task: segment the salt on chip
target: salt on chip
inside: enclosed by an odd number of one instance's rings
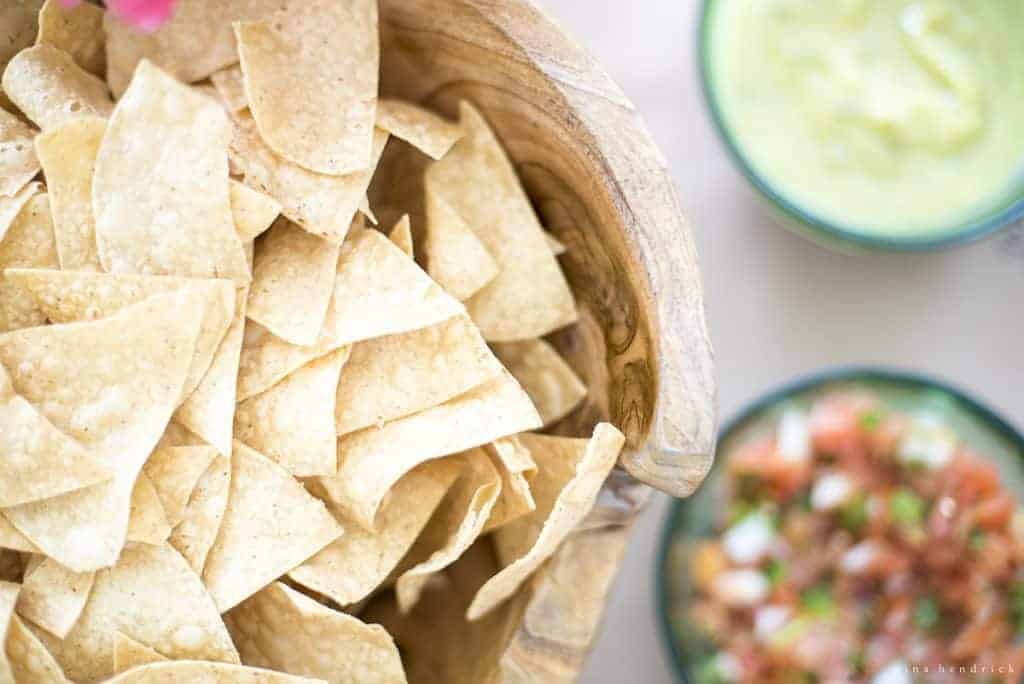
[[[463,135],[462,129],[457,125],[430,111],[412,103],[395,99],[381,99],[377,109],[377,125],[396,137],[405,141],[425,154],[436,160],[443,158],[451,148]]]
[[[35,149],[45,174],[53,217],[57,250],[61,269],[66,270],[84,270],[99,271],[101,267],[97,251],[92,200],[92,184],[96,158],[107,124],[105,119],[90,116],[71,119],[39,135],[35,140]]]
[[[380,56],[377,0],[304,0],[257,21],[241,21],[234,25],[247,99],[262,138],[277,155],[314,172],[338,176],[371,168]]]
[[[502,374],[504,369],[491,352],[468,316],[462,315],[420,330],[360,342],[353,346],[350,360],[343,370],[337,388],[336,411],[336,433],[340,436],[407,416],[444,403]]]
[[[36,39],[36,44],[48,44],[60,49],[69,54],[77,64],[87,71],[101,78],[104,77],[106,64],[103,28],[103,8],[87,3],[81,3],[71,7],[58,0],[46,0],[38,14],[39,29]]]
[[[118,631],[130,634],[133,639],[171,658],[206,660],[235,664],[241,662],[215,606],[199,577],[171,546],[128,545],[115,566],[97,573],[91,595],[80,618],[65,639],[57,640],[44,633],[39,635],[71,680],[86,684],[100,681],[112,675],[115,636]]]
[[[479,238],[445,199],[428,185],[425,191],[425,206],[426,224],[423,251],[428,273],[450,294],[461,301],[467,300],[496,278],[499,271],[498,265]]]
[[[57,268],[58,260],[49,201],[46,194],[39,194],[28,200],[9,227],[0,242],[0,274],[5,269],[15,267],[30,267]],[[43,314],[32,297],[3,274],[0,278],[0,332],[42,325],[45,320]]]
[[[129,637],[120,631],[116,631],[114,640],[113,653],[113,669],[115,675],[139,666],[159,662],[166,662],[170,660],[155,650]]]
[[[182,515],[182,519],[172,532],[169,543],[178,550],[197,574],[202,574],[209,552],[216,540],[226,508],[230,490],[231,470],[231,461],[228,456],[218,455],[200,478]]]
[[[9,626],[5,650],[7,659],[13,671],[14,682],[29,682],[33,684],[69,684],[59,665],[43,644],[18,616],[14,615]]]
[[[541,339],[493,345],[494,353],[524,388],[536,407],[546,428],[565,417],[583,401],[587,393],[586,386],[569,365],[548,342]]]
[[[233,113],[241,111],[249,107],[248,99],[245,90],[241,67],[237,63],[210,74],[210,79],[223,103],[229,111]]]
[[[25,329],[0,336],[0,361],[9,371],[15,390],[39,409],[55,426],[116,467],[114,480],[58,497],[4,509],[6,518],[42,551],[70,569],[82,572],[113,565],[123,545],[129,518],[131,496],[137,475],[163,432],[178,401],[194,351],[203,310],[202,302],[190,291],[155,296],[99,321]]]
[[[345,534],[288,574],[290,578],[300,585],[330,598],[341,606],[346,607],[363,600],[382,585],[409,550],[458,476],[460,466],[446,459],[424,464],[406,475],[396,484],[390,497],[381,510],[376,531],[367,531],[348,518],[331,504],[332,513],[346,526]]]
[[[209,446],[182,446],[156,449],[145,464],[143,470],[153,484],[167,519],[172,527],[177,525],[182,520],[190,498],[199,480],[209,467],[217,455],[216,449]]]
[[[297,477],[306,477],[334,474],[337,468],[337,451],[334,414],[339,375],[349,356],[349,348],[342,348],[306,365],[265,392],[238,404],[235,417],[235,435],[238,440],[252,447],[273,460]]]
[[[390,635],[381,626],[365,624],[355,617],[329,608],[279,582],[275,582],[232,610],[225,619],[245,664],[298,675],[318,677],[332,683],[355,682],[362,684],[402,684],[406,681],[399,653]]]
[[[14,115],[4,109],[0,109],[0,197],[11,197],[15,195],[31,181],[40,170],[40,164],[33,146],[33,139],[36,133],[33,128]]]
[[[499,274],[467,302],[467,308],[488,341],[514,341],[538,337],[575,322],[577,314],[573,297],[566,280],[544,237],[544,232],[510,161],[482,115],[467,102],[460,105],[460,124],[466,134],[443,159],[433,164],[427,172],[427,185],[441,195],[474,232],[498,264]]]
[[[501,527],[507,523],[533,512],[537,507],[531,491],[529,482],[536,473],[537,465],[526,448],[516,436],[498,440],[484,447],[501,476],[502,483],[500,494],[484,529],[485,533]]]
[[[504,374],[444,404],[386,424],[379,428],[373,427],[341,437],[338,441],[338,472],[334,476],[318,478],[328,495],[345,513],[367,529],[373,529],[376,514],[388,492],[400,478],[421,463],[476,447],[501,437],[540,427],[540,419],[526,395],[510,375]]]
[[[462,467],[462,475],[426,528],[409,555],[417,559],[416,565],[404,571],[396,581],[396,598],[401,611],[407,612],[417,603],[424,588],[432,577],[456,561],[480,537],[500,494],[502,484],[499,473],[484,450],[478,448],[452,458]]]
[[[626,438],[611,424],[602,423],[597,425],[591,440],[554,437],[526,434],[519,436],[539,466],[530,486],[538,506],[534,512],[497,530],[495,540],[498,556],[504,565],[503,569],[480,588],[466,612],[468,620],[477,620],[512,596],[526,579],[557,551],[559,546],[591,509],[604,482],[617,460]]]
[[[167,518],[158,494],[150,478],[143,472],[138,475],[131,498],[128,529],[126,535],[126,542],[136,542],[158,546],[163,544],[168,540],[171,530],[171,526]]]
[[[5,644],[14,613],[16,603],[21,587],[18,583],[0,582],[0,644]],[[14,682],[12,667],[4,652],[0,658],[0,681],[5,684]]]
[[[81,68],[67,52],[48,44],[39,44],[21,51],[11,59],[3,73],[2,82],[3,90],[17,107],[42,130],[47,130],[79,116],[107,117],[114,108],[106,87],[100,79]]]
[[[243,243],[250,242],[270,228],[274,221],[281,212],[281,205],[273,198],[249,187],[238,181],[232,180],[230,186],[231,208],[237,234]]]
[[[231,126],[222,108],[147,62],[141,63],[131,84],[111,116],[97,156],[93,184],[93,201],[99,257],[108,272],[232,279],[240,286],[249,282],[250,275],[231,211],[227,148],[231,138]]]
[[[284,218],[279,218],[257,246],[252,282],[248,302],[247,317],[259,323],[281,339],[296,345],[311,345],[315,343],[323,326],[333,291],[334,277],[337,267],[339,246],[310,234]]]
[[[30,573],[26,575],[17,604],[18,614],[60,639],[65,638],[79,618],[91,593],[94,582],[95,572],[76,573],[63,567],[52,559],[46,558]]]
[[[325,680],[293,676],[269,670],[210,662],[180,660],[171,662],[153,663],[134,668],[118,675],[109,680],[104,684],[166,684],[170,682],[188,682],[192,684],[326,684]]]
[[[221,612],[225,612],[314,555],[341,535],[343,530],[320,501],[314,498],[282,467],[241,443],[235,441],[229,499],[217,539],[209,554],[203,573],[203,579]]]
[[[388,234],[389,239],[407,255],[411,258],[415,259],[415,253],[410,219],[407,213],[401,217]]]

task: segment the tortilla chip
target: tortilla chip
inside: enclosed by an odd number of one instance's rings
[[[175,11],[169,22],[152,32],[140,31],[136,26],[123,22],[112,13],[107,13],[105,24],[108,71],[107,78],[114,95],[119,95],[125,90],[138,63],[144,59],[149,59],[180,80],[189,83],[202,80],[222,68],[238,62],[238,58],[232,22],[249,19],[257,19],[282,5],[280,0],[178,0],[175,4]]]
[[[152,663],[167,662],[167,658],[151,648],[129,637],[120,631],[115,632],[113,651],[114,673],[115,675],[136,667]]]
[[[382,507],[376,531],[370,532],[347,519],[342,511],[329,504],[333,513],[346,528],[345,534],[301,565],[290,572],[289,576],[297,583],[330,598],[341,606],[349,606],[363,600],[382,585],[411,547],[460,473],[459,465],[446,459],[422,465],[405,476],[395,485],[392,495]]]
[[[131,498],[129,523],[126,538],[127,542],[137,542],[151,545],[160,546],[168,540],[171,530],[171,526],[167,519],[158,494],[150,478],[144,472],[139,474]]]
[[[538,506],[533,513],[496,531],[495,540],[498,556],[505,567],[481,587],[466,613],[468,620],[476,620],[508,599],[529,576],[557,551],[558,547],[592,508],[601,487],[617,460],[626,438],[610,424],[602,423],[597,426],[590,441],[526,434],[519,436],[540,468],[530,485]]]
[[[65,638],[79,618],[91,593],[94,581],[94,573],[76,573],[66,569],[52,559],[44,558],[40,564],[25,578],[17,604],[18,614],[60,639]]]
[[[318,478],[329,496],[349,516],[367,529],[373,529],[375,516],[383,500],[392,486],[414,467],[429,460],[471,449],[504,436],[540,427],[540,420],[526,395],[510,375],[504,374],[447,403],[392,422],[341,437],[338,441],[338,472],[334,476]]]
[[[231,206],[226,152],[232,129],[224,111],[204,96],[183,85],[149,63],[143,62],[111,117],[97,157],[93,185],[93,200],[99,257],[108,272],[232,279],[242,286],[251,280],[241,242],[235,230]]]
[[[425,154],[436,160],[443,158],[456,142],[463,137],[463,132],[459,125],[450,122],[438,115],[426,109],[406,101],[391,99],[381,99],[377,109],[377,125],[390,133],[394,136],[407,142]]]
[[[517,437],[508,437],[496,441],[484,447],[500,474],[502,482],[500,494],[483,531],[489,532],[536,510],[536,504],[530,488],[529,482],[536,473],[538,467],[530,454]]]
[[[19,553],[8,549],[0,548],[0,581],[19,583],[22,581],[24,572],[23,564]]]
[[[353,616],[330,609],[279,582],[275,582],[233,610],[226,617],[226,622],[246,664],[294,674],[320,678],[332,682],[358,682],[362,684],[398,684],[406,681],[399,653],[390,635],[381,626],[365,624]]]
[[[71,55],[51,45],[41,44],[21,51],[10,62],[4,71],[2,80],[3,90],[25,115],[42,130],[47,130],[79,116],[107,117],[114,108],[103,82],[77,65]]]
[[[246,184],[278,200],[282,205],[282,213],[307,231],[335,243],[342,243],[350,224],[367,192],[374,170],[387,142],[388,134],[380,129],[374,129],[370,164],[366,169],[342,176],[319,174],[292,163],[274,154],[261,139],[251,115],[247,112],[240,112],[235,119],[235,128],[232,143],[232,160],[244,174]]]
[[[453,458],[463,469],[462,475],[426,528],[409,555],[418,562],[399,576],[396,583],[396,598],[401,611],[408,612],[418,601],[430,578],[456,561],[481,535],[500,493],[502,479],[484,449],[475,449]]]
[[[0,511],[0,549],[7,549],[29,553],[38,554],[42,552],[11,524],[7,518]]]
[[[40,269],[12,269],[5,273],[5,280],[28,294],[44,316],[53,323],[68,323],[102,319],[155,295],[187,290],[203,303],[203,317],[195,352],[183,390],[183,395],[191,395],[207,373],[220,343],[226,334],[234,311],[234,291],[231,282],[226,280],[206,280],[161,276],[148,276],[48,270]]]
[[[340,436],[407,416],[444,403],[502,374],[504,369],[491,352],[468,316],[462,315],[428,328],[357,343],[337,385],[335,433]]]
[[[524,388],[536,407],[546,428],[565,417],[583,401],[587,393],[587,388],[568,364],[549,343],[540,339],[511,343],[501,343],[493,345],[494,352],[504,365]]]
[[[235,417],[235,434],[237,439],[269,457],[297,477],[306,477],[333,474],[337,469],[337,452],[334,415],[339,375],[349,356],[349,348],[343,348],[305,366],[268,390],[238,405]]]
[[[101,78],[105,75],[106,64],[103,27],[103,8],[85,2],[72,7],[65,6],[60,0],[47,0],[40,9],[38,17],[39,27],[36,43],[51,45],[69,54],[75,62],[85,70]]]
[[[203,304],[192,292],[182,291],[149,298],[101,321],[25,329],[0,336],[0,362],[9,370],[15,390],[38,409],[58,428],[116,467],[114,480],[55,498],[4,509],[6,518],[45,553],[73,571],[85,572],[114,564],[123,545],[128,524],[131,495],[138,474],[164,430],[181,393],[198,335]]]
[[[389,239],[405,253],[410,258],[415,259],[415,254],[410,220],[408,214],[404,214],[393,227],[388,235]]]
[[[206,444],[203,440],[172,418],[171,422],[167,426],[156,448],[158,450],[171,447],[192,446],[202,446]]]
[[[35,140],[35,149],[46,176],[54,224],[57,250],[61,269],[100,271],[100,263],[97,251],[92,203],[92,182],[96,158],[107,124],[105,119],[94,117],[79,117],[65,122],[39,135]]]
[[[575,322],[578,314],[566,279],[544,238],[544,232],[509,159],[481,114],[465,101],[460,107],[461,125],[466,134],[445,157],[427,170],[427,184],[441,195],[471,228],[498,264],[499,274],[467,302],[467,307],[486,339],[499,342],[536,338]]]
[[[368,196],[364,196],[360,203],[358,210],[360,214],[373,225],[378,225],[379,222],[377,217],[370,205]]]
[[[249,295],[247,317],[259,323],[281,339],[296,345],[311,345],[315,343],[323,326],[333,290],[334,275],[337,267],[339,246],[319,238],[303,230],[285,218],[279,218],[257,247],[252,284]]]
[[[281,212],[281,205],[276,200],[237,181],[231,179],[230,188],[231,208],[237,234],[243,243],[250,242],[268,229]]]
[[[40,164],[33,146],[34,130],[19,118],[4,109],[0,109],[0,197],[11,197],[15,195],[30,182],[40,170]]]
[[[23,49],[30,46],[36,37],[38,30],[38,14],[44,0],[8,0],[0,13],[0,69],[3,69],[12,57]]]
[[[5,644],[14,613],[15,606],[21,586],[17,584],[6,582],[0,582],[0,643]],[[0,657],[0,682],[13,684],[13,669],[4,651],[4,657]]]
[[[173,662],[154,663],[131,669],[109,680],[104,684],[166,684],[170,682],[188,682],[192,684],[327,684],[322,680],[299,677],[263,669],[198,661],[177,661]]]
[[[0,432],[5,440],[0,459],[0,507],[8,507],[57,496],[108,480],[113,477],[113,469],[108,462],[96,456],[59,430],[23,398],[15,393],[6,370],[0,365]]]
[[[220,529],[229,496],[231,475],[231,461],[228,456],[218,455],[200,478],[183,513],[181,522],[173,530],[169,541],[172,546],[179,551],[197,574],[202,574],[210,550],[215,542]]]
[[[5,652],[13,673],[14,682],[30,682],[34,684],[67,684],[68,682],[56,661],[39,639],[32,632],[17,615],[13,615],[7,635]]]
[[[26,267],[57,268],[58,261],[49,201],[46,194],[40,194],[29,199],[8,229],[0,242],[0,274],[5,268]],[[43,314],[31,296],[5,276],[0,278],[0,332],[42,325],[45,320]]]
[[[219,70],[210,75],[210,79],[224,105],[230,113],[236,113],[248,108],[249,104],[245,89],[241,65],[235,64]]]
[[[114,568],[97,573],[91,595],[80,618],[66,638],[59,641],[44,633],[39,635],[71,680],[85,684],[99,681],[113,674],[115,634],[119,631],[129,634],[138,642],[172,658],[206,660],[238,664],[240,660],[213,602],[200,580],[180,555],[171,546],[128,545]]]
[[[155,450],[144,466],[144,473],[148,476],[155,488],[168,522],[173,528],[182,520],[190,498],[199,480],[209,467],[217,455],[216,449],[208,446],[180,446]]]
[[[225,612],[314,555],[341,535],[343,531],[321,502],[312,497],[286,470],[261,454],[236,441],[234,445],[230,494],[219,534],[207,560],[203,578],[221,612]]]
[[[426,231],[423,247],[423,253],[427,263],[427,271],[447,292],[461,301],[466,301],[497,277],[499,268],[494,259],[472,230],[445,199],[428,185],[425,193]]]
[[[544,235],[545,239],[548,244],[550,250],[556,257],[567,252],[567,247],[561,242],[549,233],[545,231]]]
[[[323,355],[318,345],[303,347],[291,344],[277,337],[256,322],[249,320],[245,325],[238,377],[237,401],[241,402],[267,391],[297,369]]]

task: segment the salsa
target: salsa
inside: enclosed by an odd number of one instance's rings
[[[865,391],[825,393],[806,410],[786,410],[774,430],[738,445],[723,464],[726,502],[715,537],[686,541],[693,594],[687,618],[713,646],[713,654],[694,668],[698,682],[870,682],[877,684],[978,681],[1019,682],[1024,666],[1024,518],[1014,494],[1003,486],[995,464],[965,446],[954,431],[935,413],[896,412]]]

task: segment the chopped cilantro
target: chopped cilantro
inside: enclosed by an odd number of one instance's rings
[[[860,533],[868,521],[868,512],[867,499],[862,495],[858,495],[845,504],[839,511],[839,524],[842,528],[855,535]]]
[[[912,619],[914,626],[923,631],[931,631],[937,626],[941,618],[941,615],[938,603],[931,597],[925,597],[918,600],[915,604]]]
[[[787,573],[785,565],[780,560],[774,559],[769,561],[764,570],[764,573],[769,582],[772,586],[776,586],[783,581]]]
[[[826,585],[817,585],[802,592],[800,598],[802,608],[809,614],[815,617],[822,618],[830,617],[834,614],[836,607],[834,599],[830,588]]]
[[[883,419],[881,412],[875,410],[865,412],[861,415],[859,421],[860,427],[866,431],[874,431],[881,423]]]
[[[984,549],[986,538],[985,531],[979,528],[974,528],[970,533],[968,542],[969,544],[969,548],[974,551],[979,552]]]
[[[890,515],[895,522],[910,526],[917,526],[923,522],[925,515],[925,500],[909,489],[900,487],[892,496],[889,502]]]

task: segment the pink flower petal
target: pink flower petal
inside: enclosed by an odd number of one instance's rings
[[[131,24],[144,31],[152,32],[156,30],[172,16],[177,0],[107,0],[108,8],[113,14],[127,23]]]

